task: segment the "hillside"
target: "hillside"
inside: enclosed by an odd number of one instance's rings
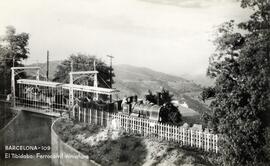
[[[112,68],[114,68],[115,75],[116,77],[114,78],[115,82],[113,86],[114,88],[119,89],[121,93],[120,93],[119,97],[134,95],[143,96],[147,93],[148,89],[152,90],[154,92],[161,90],[162,87],[171,91],[176,97],[180,97],[180,93],[181,94],[188,92],[200,91],[201,87],[192,82],[180,77],[174,76],[160,72],[155,71],[148,68],[142,67],[137,67],[129,65],[116,65]],[[59,65],[62,61],[51,61],[50,63],[49,78],[52,79],[57,69],[57,65]],[[41,66],[41,74],[45,76],[46,74],[46,63],[39,63],[37,64],[33,64],[30,66]]]
[[[154,92],[159,90],[163,87],[166,89],[170,90],[175,96],[180,97],[180,94],[188,92],[200,91],[201,90],[200,86],[199,86],[192,82],[180,77],[174,76],[160,72],[155,71],[148,68],[142,67],[137,67],[129,65],[116,65],[118,66],[114,66],[115,76],[116,74],[114,87],[120,90],[121,91],[121,95],[132,95],[137,94],[138,96],[142,96],[147,93],[148,89],[152,90]]]

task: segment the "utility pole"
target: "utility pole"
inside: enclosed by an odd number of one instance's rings
[[[72,73],[73,71],[73,61],[72,59],[70,64],[71,70]]]
[[[94,87],[98,87],[97,73],[95,73],[94,76]],[[96,69],[96,60],[94,60],[94,71],[98,71]],[[98,96],[99,97],[97,92],[95,95],[96,100],[98,100]]]
[[[15,94],[16,96],[15,91],[15,72],[13,68],[11,68],[11,88],[12,102],[12,106],[15,107],[16,105],[16,104],[15,101],[16,103]],[[13,63],[13,67],[15,67],[15,56],[14,54],[12,59]]]
[[[47,49],[47,73],[46,71],[47,82],[49,79],[49,51]]]
[[[12,59],[13,61],[13,67],[15,67],[15,57],[14,55]]]
[[[11,69],[11,88],[12,102],[12,106],[15,107],[15,72],[13,66]]]
[[[7,62],[5,61],[7,61],[5,57],[4,62],[4,95],[6,98],[7,94],[7,86],[8,88],[7,81]]]
[[[112,60],[114,57],[110,55],[107,55],[108,58],[109,56],[110,62],[110,88],[112,88]],[[112,102],[112,95],[110,95],[110,102]]]
[[[73,86],[72,88],[73,84],[73,74],[72,76],[73,68],[73,62],[72,58],[70,64],[71,72],[69,74],[70,79],[69,84],[70,84],[69,95],[69,118],[71,118],[72,109],[74,104],[74,97]],[[75,112],[73,112],[73,117],[75,117]]]
[[[97,74],[95,74],[94,77],[94,87],[98,87]],[[94,59],[94,71],[96,71],[96,61]]]

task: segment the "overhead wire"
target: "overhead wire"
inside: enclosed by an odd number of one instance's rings
[[[110,87],[102,77],[98,75],[98,78],[99,76],[104,83],[105,83],[108,88],[110,88]]]

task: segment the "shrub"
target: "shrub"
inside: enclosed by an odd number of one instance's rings
[[[120,156],[119,154],[118,159],[119,162],[123,162],[128,161],[129,157],[127,153],[126,154],[124,150],[121,154],[120,152]]]

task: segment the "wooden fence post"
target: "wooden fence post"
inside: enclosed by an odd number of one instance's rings
[[[215,150],[217,154],[218,152],[218,135],[215,135]]]
[[[186,142],[186,135],[185,128],[183,128],[183,143],[185,146]]]
[[[190,144],[192,148],[193,146],[193,132],[191,128],[190,130]]]
[[[96,116],[95,123],[96,124],[98,125],[98,112],[96,108],[95,111],[95,116],[96,114],[95,118]]]
[[[100,110],[100,125],[103,126],[103,110]]]
[[[207,133],[204,133],[204,148],[207,152]]]
[[[210,134],[207,134],[207,151],[209,151],[210,147]]]
[[[201,140],[202,142],[201,137],[201,132],[199,130],[199,148],[201,148]]]
[[[78,111],[78,119],[80,123],[81,117],[81,108],[79,106]]]
[[[92,121],[92,109],[90,107],[89,112],[89,122],[91,125]]]
[[[84,123],[86,123],[86,110],[87,109],[83,108],[84,116]]]

